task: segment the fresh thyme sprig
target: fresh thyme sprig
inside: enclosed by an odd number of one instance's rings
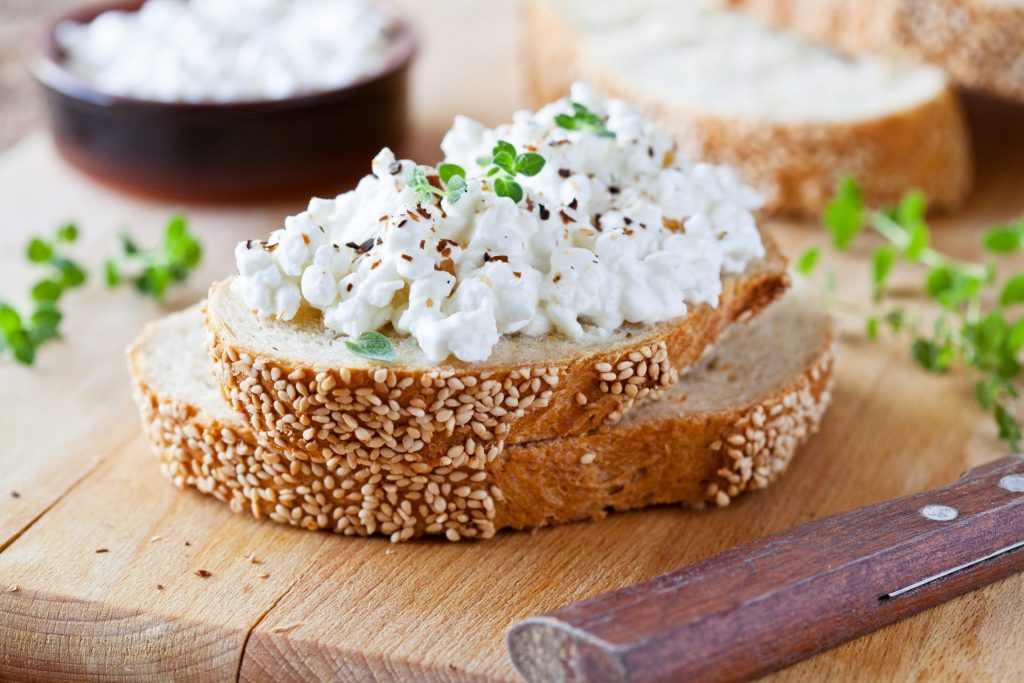
[[[354,354],[368,359],[386,363],[391,362],[395,359],[395,350],[387,338],[379,332],[373,331],[364,331],[356,340],[345,340],[346,347]]]
[[[522,199],[524,193],[521,186],[515,179],[516,174],[531,177],[536,175],[544,168],[546,161],[543,156],[534,152],[517,153],[513,144],[503,140],[499,140],[493,149],[490,157],[482,157],[477,160],[480,165],[488,168],[486,176],[491,178],[495,193],[502,197],[508,197],[517,203]]]
[[[858,184],[851,178],[841,180],[837,194],[827,207],[823,219],[836,250],[848,250],[862,233],[870,230],[885,241],[873,250],[871,258],[871,310],[864,315],[865,335],[873,340],[882,328],[911,337],[910,355],[916,363],[930,372],[945,373],[958,361],[969,368],[975,379],[975,393],[978,403],[995,420],[1001,438],[1016,450],[1022,440],[1022,422],[1009,411],[1008,403],[1019,395],[1016,383],[1021,370],[1019,356],[1024,347],[1024,316],[1010,311],[1024,302],[1024,272],[1017,272],[1000,281],[991,258],[983,263],[958,260],[931,247],[931,234],[925,218],[926,200],[920,192],[910,191],[895,206],[879,210],[866,207]],[[938,314],[929,326],[909,311],[886,300],[887,285],[894,268],[899,262],[924,269],[923,290],[938,306]],[[1024,219],[1013,223],[996,226],[983,233],[982,246],[993,255],[1006,255],[1024,249]],[[814,246],[797,258],[797,271],[811,273],[819,260],[821,250]]]
[[[45,277],[34,284],[29,293],[33,307],[30,315],[24,316],[10,304],[0,302],[0,355],[7,349],[17,361],[26,365],[33,365],[38,347],[49,340],[59,337],[59,326],[63,316],[58,307],[58,302],[66,291],[80,286],[86,281],[86,273],[81,267],[62,252],[62,247],[77,242],[78,230],[74,224],[68,224],[58,229],[54,239],[33,238],[27,247],[26,256],[31,263],[46,267],[49,272]]]
[[[615,138],[615,133],[607,129],[605,120],[580,103],[574,101],[569,103],[573,110],[573,114],[558,114],[555,118],[555,124],[564,129],[591,132],[600,137]]]
[[[418,204],[425,205],[432,203],[434,195],[446,199],[451,206],[457,203],[467,189],[464,169],[460,166],[450,163],[441,163],[437,169],[439,178],[445,189],[436,187],[430,182],[423,168],[417,165],[410,169],[405,182],[416,192]]]
[[[138,292],[151,297],[160,302],[164,301],[168,288],[173,284],[183,282],[202,260],[202,250],[199,241],[188,229],[186,216],[178,214],[171,217],[166,226],[163,241],[159,247],[149,250],[141,250],[129,236],[123,236],[121,244],[121,253],[116,257],[107,260],[105,264],[105,280],[108,288],[114,288],[127,279],[131,281]]]

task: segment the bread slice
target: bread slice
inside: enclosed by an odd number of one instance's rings
[[[815,431],[830,399],[836,335],[830,317],[788,296],[751,322],[733,327],[723,341],[657,401],[646,402],[609,429],[590,434],[510,446],[483,470],[403,463],[350,466],[344,457],[317,463],[301,453],[262,447],[244,420],[225,403],[211,374],[213,364],[202,348],[204,332],[199,308],[193,308],[150,324],[127,352],[143,424],[164,472],[178,488],[193,487],[231,505],[231,509],[313,530],[326,529],[351,535],[386,534],[394,541],[441,533],[450,539],[491,537],[500,527],[525,528],[603,517],[609,510],[625,510],[663,503],[727,505],[740,492],[764,488],[783,472],[799,446]]]
[[[869,51],[941,66],[959,85],[1004,97],[1024,100],[1024,3],[1019,0],[890,0],[866,2],[862,0],[731,0],[734,4],[750,9],[775,24],[791,28],[804,35],[851,52]]]
[[[684,154],[692,158],[733,165],[742,179],[765,195],[769,211],[817,214],[828,201],[841,174],[854,174],[872,203],[891,203],[909,188],[923,189],[934,206],[955,207],[968,193],[973,175],[970,146],[960,105],[941,69],[870,56],[846,57],[797,36],[764,26],[750,17],[709,0],[642,0],[626,3],[615,0],[529,0],[525,3],[524,60],[528,94],[536,104],[562,95],[572,81],[582,77],[610,95],[632,101],[678,141]],[[850,5],[876,5],[851,0]]]
[[[315,312],[286,322],[256,319],[226,281],[212,286],[205,311],[211,357],[224,394],[234,409],[247,416],[251,428],[268,447],[305,451],[316,463],[342,456],[352,466],[377,462],[404,462],[481,469],[496,458],[506,444],[584,433],[623,416],[634,404],[676,382],[679,371],[693,363],[730,323],[757,313],[788,287],[785,259],[766,237],[766,257],[749,265],[744,274],[725,276],[719,306],[694,305],[683,318],[654,325],[626,325],[607,338],[582,344],[557,333],[535,338],[522,335],[504,337],[486,362],[432,365],[410,337],[393,337],[396,361],[383,366],[350,354],[342,339],[326,332]]]

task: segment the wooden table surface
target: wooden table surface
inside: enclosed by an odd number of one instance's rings
[[[122,351],[143,323],[164,311],[126,291],[108,293],[95,281],[67,297],[66,341],[45,346],[34,369],[0,363],[0,680],[307,680],[331,678],[386,681],[415,677],[440,681],[515,680],[504,650],[503,631],[517,619],[661,573],[734,545],[820,516],[947,483],[967,468],[1004,454],[988,420],[975,405],[965,376],[930,377],[911,365],[902,346],[843,338],[833,410],[781,482],[725,509],[696,512],[667,507],[531,533],[506,533],[483,543],[418,542],[402,545],[304,532],[238,516],[199,494],[178,492],[163,480],[139,430]],[[21,27],[36,22],[32,0],[0,3],[0,137],[18,129],[20,140],[0,156],[0,298],[16,298],[32,277],[21,255],[26,240],[71,218],[80,222],[84,238],[75,255],[96,268],[124,228],[152,241],[174,206],[135,199],[100,187],[62,164],[41,131],[23,131],[6,92],[26,92],[16,78],[7,19],[18,15]],[[1013,577],[776,674],[776,680],[1024,680],[1024,577]],[[515,57],[515,5],[454,0],[404,1],[423,33],[423,49],[415,71],[413,155],[428,161],[437,158],[436,143],[456,111],[496,124],[521,104]],[[985,225],[1024,214],[1024,111],[975,101],[970,108],[978,142],[979,188],[962,212],[935,221],[939,246],[976,257],[978,234]],[[199,299],[209,281],[231,271],[231,245],[239,239],[268,232],[301,204],[240,208],[185,207],[206,245],[208,258],[189,284],[172,297],[171,308]],[[822,237],[815,224],[772,222],[770,227],[791,254]],[[836,263],[842,289],[863,295],[868,269],[860,254]]]

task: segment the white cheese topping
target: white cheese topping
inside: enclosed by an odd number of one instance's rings
[[[87,24],[64,22],[57,27],[56,40],[64,51],[68,68],[98,89],[111,94],[163,101],[214,102],[272,99],[343,86],[383,67],[388,57],[393,19],[370,0],[149,0],[136,12],[106,11]]]
[[[760,205],[760,195],[742,184],[729,168],[677,159],[673,142],[624,101],[598,99],[586,85],[576,84],[570,97],[534,112],[516,112],[512,123],[494,129],[460,116],[441,144],[447,161],[466,169],[467,190],[453,205],[446,197],[421,204],[408,181],[414,162],[397,160],[387,148],[373,160],[372,171],[355,189],[332,200],[313,199],[306,212],[289,218],[266,242],[242,242],[235,251],[239,274],[233,287],[256,314],[289,320],[303,304],[321,310],[327,328],[350,337],[391,326],[398,334],[414,336],[425,355],[435,363],[452,356],[464,361],[485,361],[502,335],[560,333],[576,339],[606,335],[627,322],[650,324],[686,315],[688,303],[717,305],[724,273],[737,273],[765,253],[751,210]],[[518,152],[534,151],[547,161],[535,176],[515,175],[525,194],[519,202],[497,195],[480,157],[488,157],[499,139],[513,144]],[[611,137],[589,130],[566,130],[555,123],[555,115],[573,112],[572,101],[601,117]]]

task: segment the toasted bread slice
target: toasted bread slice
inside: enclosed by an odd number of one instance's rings
[[[955,82],[965,87],[1008,98],[1024,100],[1024,4],[1018,0],[892,0],[868,2],[861,0],[729,0],[734,4],[751,10],[774,24],[790,28],[812,39],[819,40],[850,52],[871,52],[933,64],[943,68]]]
[[[955,207],[969,192],[972,176],[970,145],[960,106],[943,72],[938,68],[870,56],[847,57],[797,36],[767,27],[740,12],[726,9],[709,0],[642,0],[626,3],[609,0],[529,0],[525,5],[524,53],[528,95],[535,103],[545,102],[563,93],[574,79],[585,78],[607,94],[632,101],[678,141],[685,156],[733,166],[743,180],[765,195],[769,211],[817,214],[831,197],[839,177],[848,173],[856,177],[871,203],[889,203],[911,188],[923,189],[934,206]],[[851,1],[849,5],[891,4]]]
[[[344,457],[351,466],[401,462],[480,469],[497,457],[504,445],[583,433],[618,419],[637,403],[676,382],[679,372],[694,362],[730,323],[757,313],[789,286],[784,257],[766,237],[766,257],[751,264],[743,274],[724,277],[719,306],[694,305],[683,318],[653,325],[626,325],[608,337],[582,344],[557,333],[535,338],[519,334],[503,338],[486,362],[432,365],[411,338],[394,336],[395,362],[383,366],[356,356],[312,314],[286,322],[256,319],[225,281],[212,286],[205,311],[210,351],[223,393],[235,410],[247,416],[250,426],[266,446],[303,451],[317,463]]]
[[[263,447],[244,420],[225,403],[212,376],[212,363],[202,348],[204,332],[199,308],[192,308],[149,325],[128,352],[142,423],[167,476],[179,488],[194,487],[229,504],[231,509],[309,529],[325,529],[352,535],[386,534],[394,541],[435,534],[451,539],[491,537],[500,527],[525,528],[603,517],[608,510],[626,510],[660,503],[727,504],[740,492],[764,488],[784,471],[797,449],[817,427],[829,402],[836,334],[829,316],[803,305],[790,294],[754,321],[733,327],[721,343],[657,401],[645,402],[612,427],[595,433],[510,446],[483,470],[403,463],[350,466],[344,457],[316,463],[304,454]]]

